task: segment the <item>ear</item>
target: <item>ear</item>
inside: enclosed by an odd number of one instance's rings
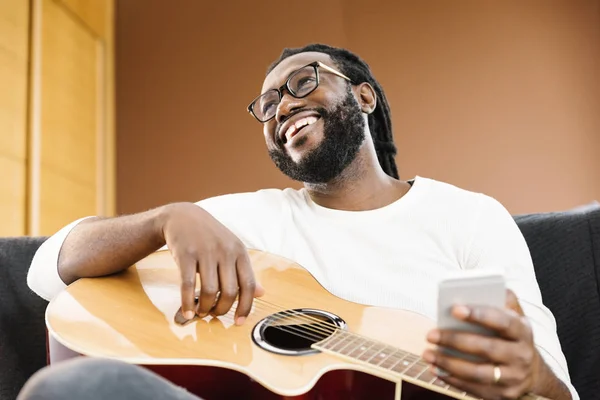
[[[355,92],[357,99],[362,111],[367,114],[371,114],[375,110],[377,101],[377,97],[374,89],[368,82],[363,82],[355,87]]]

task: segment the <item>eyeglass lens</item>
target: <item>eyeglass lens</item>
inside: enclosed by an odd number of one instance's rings
[[[316,68],[312,66],[306,66],[296,71],[289,77],[287,88],[291,95],[298,98],[304,97],[316,89],[318,82]],[[280,102],[280,96],[277,90],[273,89],[266,92],[257,99],[253,105],[252,110],[255,115],[259,120],[264,121],[268,120],[274,116],[278,105]]]

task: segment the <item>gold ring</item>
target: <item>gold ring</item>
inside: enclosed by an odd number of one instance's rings
[[[494,380],[494,384],[498,384],[501,378],[501,370],[499,366],[497,365],[495,365],[493,370]]]

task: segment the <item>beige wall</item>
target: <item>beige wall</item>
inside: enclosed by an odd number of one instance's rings
[[[513,213],[566,209],[600,197],[600,0],[414,1],[308,1],[283,5],[280,1],[178,2],[177,8],[165,0],[130,0],[117,2],[117,212],[134,212],[171,201],[193,201],[222,193],[295,185],[279,173],[266,154],[260,126],[244,111],[248,102],[259,92],[266,66],[287,46],[293,47],[316,41],[347,47],[365,58],[384,87],[392,108],[395,137],[400,151],[397,158],[402,177],[427,176],[495,196]]]

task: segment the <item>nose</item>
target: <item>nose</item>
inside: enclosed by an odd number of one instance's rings
[[[279,124],[289,115],[296,110],[300,109],[305,106],[304,99],[295,98],[285,91],[280,102],[277,107],[276,112],[275,118]]]

